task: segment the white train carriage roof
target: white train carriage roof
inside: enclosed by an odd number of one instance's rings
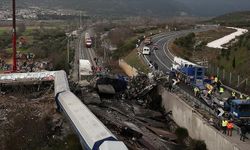
[[[79,133],[83,138],[90,149],[94,149],[94,144],[95,146],[96,142],[101,141],[105,139],[114,140],[116,140],[115,136],[105,127],[102,122],[98,120],[96,116],[70,91],[69,91],[61,93],[58,97],[58,100],[64,111],[67,111],[67,115],[69,116],[75,127]]]
[[[200,66],[196,64],[186,60],[179,57],[174,57],[174,61],[172,65],[172,68],[175,69],[179,69],[180,67],[189,66],[195,66],[193,67],[198,66]]]
[[[28,73],[0,74],[0,82],[10,81],[14,81],[19,80],[17,81],[38,80],[54,80],[54,90],[56,98],[56,103],[61,106],[65,113],[71,121],[74,127],[78,133],[80,137],[80,141],[83,142],[84,146],[88,149],[97,150],[127,150],[127,148],[123,142],[117,140],[116,138],[96,116],[80,101],[70,90],[67,78],[65,71],[59,71],[53,72],[46,72]]]
[[[119,141],[106,141],[100,146],[99,150],[127,150],[127,148],[123,142]]]
[[[66,91],[70,90],[68,82],[66,73],[64,72],[66,71],[57,71],[55,74],[55,80],[54,78],[55,87],[54,85],[55,94],[58,94],[64,91]]]

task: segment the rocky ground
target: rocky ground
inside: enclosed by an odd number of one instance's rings
[[[74,134],[69,125],[66,121],[64,117],[60,114],[56,112],[56,108],[54,100],[53,84],[49,82],[47,83],[32,85],[1,85],[0,92],[1,90],[0,99],[0,149],[3,150],[36,150],[40,149],[45,150],[52,150],[63,149],[67,150],[76,149],[81,149],[78,139]]]

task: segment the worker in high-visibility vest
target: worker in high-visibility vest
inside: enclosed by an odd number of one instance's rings
[[[216,84],[217,89],[220,90],[221,84],[222,84],[220,80],[218,80],[218,82]]]
[[[210,98],[211,100],[212,89],[208,91],[206,97]]]
[[[214,82],[217,83],[218,81],[218,77],[217,76],[214,78]]]
[[[234,90],[231,94],[233,98],[236,98],[236,94]]]
[[[227,134],[228,136],[232,136],[232,131],[234,127],[232,120],[231,122],[230,120],[227,124]]]
[[[209,84],[206,84],[206,88],[209,90],[213,90],[213,86]]]
[[[228,121],[225,119],[223,119],[222,122],[222,126],[223,134],[226,134],[227,127]]]
[[[196,98],[199,94],[199,90],[200,91],[198,87],[195,87],[194,90],[194,94]]]
[[[240,94],[240,99],[243,99],[243,94]]]
[[[220,87],[219,92],[221,94],[225,93],[224,92],[224,88],[222,87]]]

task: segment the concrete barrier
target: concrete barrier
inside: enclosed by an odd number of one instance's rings
[[[209,150],[242,150],[244,149],[240,149],[238,145],[233,143],[226,138],[223,134],[213,127],[209,125],[207,121],[203,119],[203,117],[190,106],[186,103],[183,100],[173,93],[168,92],[167,90],[163,90],[162,93],[162,106],[165,108],[166,112],[172,111],[172,117],[175,122],[180,126],[188,129],[189,135],[190,137],[195,139],[204,140]]]
[[[131,77],[136,76],[137,76],[138,72],[137,73],[137,69],[136,69],[133,67],[132,67],[128,64],[122,59],[119,60],[119,65],[127,75]]]

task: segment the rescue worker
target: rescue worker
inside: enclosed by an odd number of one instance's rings
[[[221,85],[222,84],[220,80],[218,81],[216,86],[218,90],[220,89]]]
[[[235,99],[236,99],[236,95],[235,91],[232,91],[231,96]]]
[[[211,98],[212,90],[212,89],[207,92],[207,96],[210,100],[212,97]]]
[[[243,99],[243,94],[241,93],[240,95],[240,99]]]
[[[219,90],[220,95],[224,93],[224,88],[222,87],[220,87]]]
[[[214,81],[214,76],[211,76],[210,79],[212,81]]]
[[[217,85],[218,82],[218,78],[219,77],[215,76],[214,81]]]
[[[222,126],[223,134],[226,134],[228,121],[224,118],[222,121]]]
[[[172,92],[173,81],[171,80],[168,86],[169,91]]]
[[[195,97],[198,97],[199,93],[199,91],[200,91],[198,87],[195,87],[194,89],[194,93]]]
[[[248,137],[246,137],[247,129],[244,123],[240,128],[240,141],[241,139],[244,143],[246,141],[244,140]]]
[[[233,125],[232,121],[229,121],[227,124],[227,134],[228,136],[232,136],[232,131],[234,126]]]

